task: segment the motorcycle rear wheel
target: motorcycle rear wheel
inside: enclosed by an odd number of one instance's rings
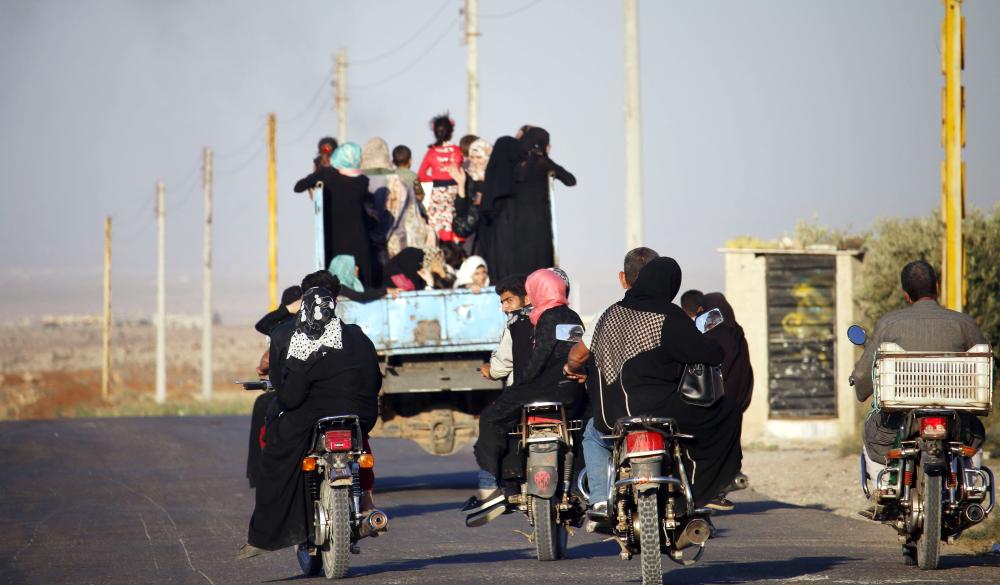
[[[320,553],[324,575],[328,579],[339,579],[345,577],[349,569],[351,542],[351,524],[349,487],[332,487],[325,479],[320,486],[320,504],[326,509],[329,527],[327,540],[320,548]]]
[[[637,502],[639,521],[642,585],[660,585],[663,581],[660,524],[658,505],[658,492],[654,489],[638,495]]]
[[[552,561],[564,558],[567,541],[567,531],[565,526],[556,523],[553,508],[552,500],[531,495],[532,499],[532,519],[533,523],[537,557],[539,561]]]
[[[932,570],[938,568],[941,537],[941,519],[942,475],[928,475],[925,470],[921,470],[920,477],[920,494],[923,512],[923,524],[920,538],[917,543],[917,566],[923,570]]]

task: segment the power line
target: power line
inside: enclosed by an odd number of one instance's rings
[[[410,70],[425,57],[445,39],[449,33],[453,32],[452,28],[458,21],[461,15],[456,15],[448,24],[442,34],[438,37],[421,53],[404,67],[390,75],[369,83],[351,86],[355,89],[366,89],[371,88],[392,80],[404,73]]]
[[[498,13],[480,13],[480,18],[504,18],[512,16],[529,9],[542,2],[544,0],[533,0],[517,8],[509,11]]]
[[[243,143],[237,148],[228,152],[217,153],[214,155],[216,159],[221,159],[230,158],[242,152],[261,138],[261,132],[265,127],[267,121],[262,121],[257,127],[252,136]],[[262,139],[260,143],[264,143]]]
[[[429,19],[416,29],[412,35],[393,48],[375,56],[357,60],[352,60],[351,65],[360,65],[372,63],[383,59],[392,55],[420,36],[428,26],[432,24],[448,6],[453,0],[445,0],[442,4]]]
[[[299,142],[314,132],[314,129],[320,120],[327,111],[325,107],[320,107],[317,111],[313,119],[310,123],[296,138],[289,140],[284,140],[279,143],[283,146],[292,145]]]
[[[329,86],[328,84],[332,79],[332,73],[326,75],[322,83],[317,90],[306,106],[294,116],[282,121],[283,124],[292,124],[298,120],[307,113],[311,112],[316,102],[319,98]]]
[[[221,175],[230,175],[242,170],[251,163],[254,162],[264,149],[266,145],[266,143],[262,141],[257,150],[254,151],[249,157],[239,164],[234,167],[227,169],[216,169],[214,174]]]

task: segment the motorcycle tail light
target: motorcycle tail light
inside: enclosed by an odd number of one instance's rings
[[[352,448],[352,431],[348,430],[333,430],[325,432],[325,444],[327,451],[334,452],[339,452],[350,451]]]
[[[942,417],[927,417],[920,419],[920,433],[921,437],[929,439],[943,439],[947,437],[947,430],[946,419]]]
[[[626,449],[628,454],[635,455],[645,453],[651,453],[664,452],[665,448],[664,439],[662,435],[656,432],[648,431],[635,431],[627,434],[626,439]]]

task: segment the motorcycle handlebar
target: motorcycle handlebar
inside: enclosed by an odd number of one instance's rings
[[[238,380],[234,382],[243,386],[245,390],[249,391],[262,390],[267,391],[273,389],[269,380],[243,381]]]

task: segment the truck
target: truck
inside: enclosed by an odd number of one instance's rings
[[[442,456],[452,454],[478,437],[478,415],[500,394],[504,382],[484,379],[478,371],[488,361],[507,322],[493,287],[488,287],[477,293],[467,289],[411,291],[365,303],[342,300],[338,303],[337,313],[345,322],[359,325],[372,341],[378,353],[384,378],[380,401],[380,417],[372,436],[411,439],[429,453]],[[321,183],[313,196],[315,268],[326,269]]]

